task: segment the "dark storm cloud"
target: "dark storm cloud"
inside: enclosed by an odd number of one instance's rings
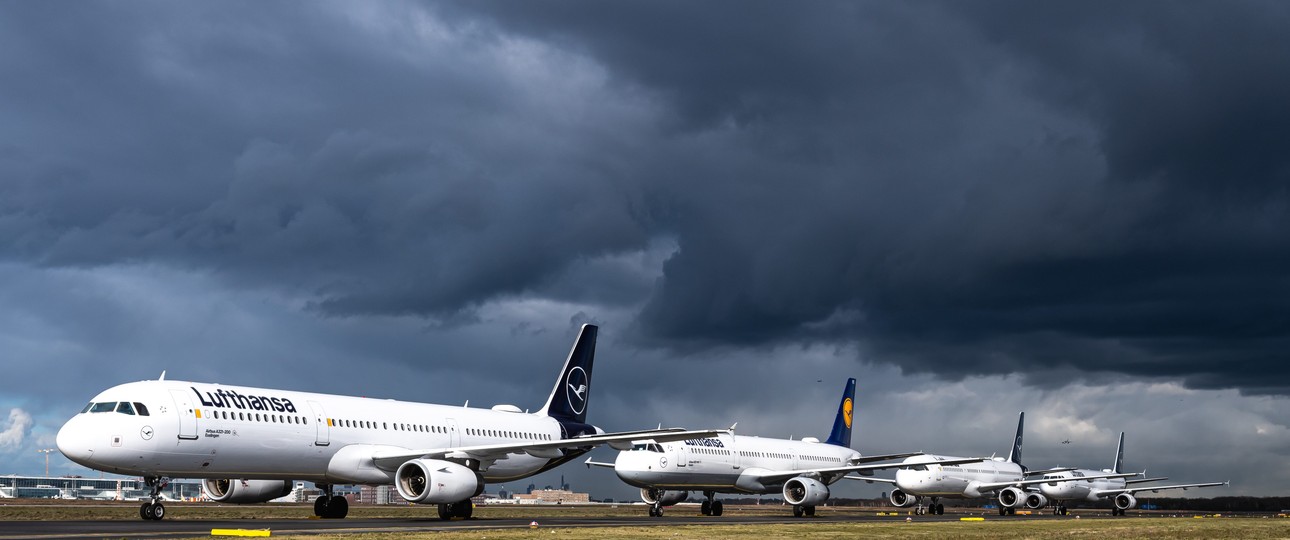
[[[0,19],[0,174],[0,257],[17,264],[85,268],[142,263],[209,272],[230,287],[282,290],[329,317],[416,316],[449,325],[481,320],[480,306],[511,299],[562,302],[632,313],[631,344],[695,355],[776,348],[817,341],[854,347],[861,358],[945,376],[1021,372],[1035,385],[1065,384],[1063,376],[1105,377],[1116,373],[1183,378],[1193,385],[1285,394],[1284,346],[1290,327],[1286,144],[1289,133],[1286,8],[1277,3],[1124,4],[765,2],[531,3],[352,5],[13,4]]]
[[[508,29],[589,51],[624,81],[658,89],[673,107],[686,138],[723,141],[698,164],[674,159],[678,166],[655,176],[684,179],[671,186],[683,209],[674,223],[679,247],[641,318],[644,340],[661,340],[681,350],[826,338],[867,343],[868,358],[944,375],[1026,372],[1040,385],[1047,369],[1184,377],[1193,385],[1286,393],[1284,349],[1290,329],[1287,281],[1290,110],[1282,103],[1290,88],[1285,5],[1254,2],[1180,6],[1155,2],[1059,5],[1018,2],[791,5],[741,2],[643,5],[494,4],[488,17]]]

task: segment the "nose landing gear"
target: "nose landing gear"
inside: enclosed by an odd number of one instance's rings
[[[168,483],[168,479],[157,477],[145,477],[144,482],[150,489],[150,500],[141,505],[140,510],[140,517],[145,520],[149,520],[158,521],[164,518],[166,513],[165,507],[160,503],[160,495],[161,491]]]

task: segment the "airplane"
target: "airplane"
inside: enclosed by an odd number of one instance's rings
[[[856,379],[852,378],[847,381],[830,436],[824,443],[810,437],[797,440],[734,435],[733,430],[707,438],[693,438],[671,443],[656,440],[637,445],[630,450],[620,451],[614,463],[587,461],[585,465],[612,468],[625,483],[641,489],[641,497],[648,504],[650,517],[662,517],[664,508],[685,500],[691,491],[701,491],[706,498],[699,507],[703,515],[722,516],[724,504],[715,498],[717,493],[766,494],[783,494],[784,500],[793,506],[794,517],[814,516],[816,506],[830,498],[829,485],[850,472],[869,473],[874,470],[896,467],[900,464],[870,465],[864,464],[912,456],[918,453],[890,454],[864,457],[850,448]]]
[[[1067,515],[1066,501],[1100,502],[1109,498],[1113,501],[1112,515],[1124,516],[1126,510],[1133,508],[1138,504],[1134,494],[1141,491],[1149,491],[1156,492],[1168,489],[1184,489],[1228,485],[1228,482],[1220,482],[1185,484],[1162,486],[1144,486],[1131,487],[1131,485],[1166,480],[1167,477],[1132,479],[1113,476],[1093,479],[1083,482],[1039,483],[1040,494],[1032,494],[1028,496],[1047,500],[1035,501],[1036,508],[1042,507],[1052,500],[1055,515]],[[1099,471],[1086,469],[1055,470],[1044,475],[1045,479],[1065,479],[1076,478],[1087,479],[1107,473],[1120,473],[1124,452],[1124,433],[1121,431],[1113,467]]]
[[[169,478],[201,478],[204,495],[216,502],[239,504],[262,503],[287,494],[296,480],[315,482],[325,493],[315,501],[314,512],[318,517],[339,519],[347,515],[348,501],[333,494],[335,484],[394,485],[400,496],[412,503],[437,505],[440,519],[469,518],[473,512],[470,498],[482,492],[486,483],[510,481],[534,475],[570,461],[603,443],[622,450],[644,439],[672,441],[712,436],[720,432],[665,429],[610,433],[585,422],[598,327],[583,325],[544,407],[532,414],[510,404],[487,409],[171,380],[160,379],[123,384],[104,390],[60,429],[55,443],[70,461],[101,471],[142,477],[152,493],[139,510],[144,520],[159,520],[166,516],[160,493]]]
[[[1020,412],[1013,445],[1008,458],[975,458],[965,462],[963,458],[924,454],[906,458],[893,479],[846,476],[850,480],[890,483],[896,486],[889,494],[890,503],[898,507],[916,505],[915,513],[944,514],[944,506],[940,498],[981,498],[997,494],[1000,515],[1015,514],[1017,508],[1027,503],[1026,486],[1055,481],[1051,479],[1027,479],[1027,477],[1070,468],[1029,472],[1021,463],[1024,417],[1024,412]],[[924,507],[924,498],[930,498],[930,506]],[[1057,480],[1057,482],[1068,482],[1074,479]]]

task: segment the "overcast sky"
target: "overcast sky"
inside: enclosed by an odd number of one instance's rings
[[[390,2],[3,2],[0,14],[0,474],[39,474],[60,424],[106,386],[168,374],[170,378],[447,403],[541,407],[580,323],[602,325],[589,419],[606,430],[739,425],[740,434],[825,437],[846,377],[859,378],[856,448],[867,454],[921,450],[970,456],[1008,451],[1017,411],[1027,411],[1026,465],[1109,467],[1119,431],[1127,431],[1126,467],[1181,481],[1232,480],[1233,487],[1186,494],[1284,495],[1290,477],[1290,156],[1290,4],[1283,2],[719,2]],[[598,497],[633,495],[608,472],[571,465],[533,479],[539,486],[567,478]],[[94,475],[54,454],[51,473]],[[882,486],[842,485],[841,496],[876,495]]]

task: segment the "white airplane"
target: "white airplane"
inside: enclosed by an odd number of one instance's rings
[[[1057,483],[1043,483],[1038,486],[1042,495],[1032,493],[1028,496],[1047,500],[1035,501],[1038,508],[1050,501],[1054,502],[1054,514],[1067,515],[1066,502],[1071,501],[1099,502],[1110,498],[1113,502],[1112,514],[1123,516],[1126,510],[1134,508],[1138,504],[1134,494],[1141,491],[1157,492],[1168,489],[1184,489],[1228,485],[1228,482],[1220,482],[1185,484],[1162,486],[1131,486],[1135,484],[1147,483],[1168,479],[1164,477],[1155,478],[1127,479],[1123,476],[1137,476],[1132,473],[1120,473],[1123,460],[1124,446],[1124,432],[1119,438],[1115,460],[1112,468],[1099,471],[1086,469],[1053,470],[1044,475],[1045,479],[1093,479],[1086,481],[1069,481]],[[1113,476],[1105,475],[1110,472]]]
[[[598,327],[584,324],[544,407],[531,415],[510,404],[485,409],[169,380],[144,381],[119,385],[103,391],[60,429],[56,440],[59,450],[70,460],[96,470],[142,477],[151,489],[150,500],[141,506],[140,517],[157,521],[166,515],[159,496],[167,478],[203,478],[203,493],[213,501],[241,504],[265,502],[289,493],[297,479],[317,483],[326,494],[315,501],[314,513],[323,518],[344,518],[348,508],[345,498],[332,495],[334,484],[394,485],[401,496],[413,503],[438,505],[439,518],[471,517],[470,498],[482,492],[485,483],[510,481],[539,473],[569,461],[603,443],[622,449],[644,439],[673,441],[713,435],[721,431],[648,430],[636,432],[607,433],[585,421]]]
[[[816,506],[830,498],[829,485],[850,472],[870,473],[874,470],[899,467],[901,464],[867,465],[862,464],[911,456],[917,453],[894,454],[863,457],[849,447],[852,433],[853,405],[856,380],[852,378],[847,382],[831,434],[823,444],[815,438],[793,440],[734,435],[733,431],[708,438],[694,438],[672,443],[655,440],[619,453],[613,464],[586,460],[587,465],[613,468],[620,479],[632,486],[641,488],[641,498],[650,505],[649,516],[662,517],[664,507],[684,501],[691,491],[702,491],[706,498],[701,504],[701,514],[720,516],[723,510],[722,502],[715,499],[717,493],[763,494],[782,493],[797,517],[814,515]]]
[[[904,460],[894,479],[847,477],[847,479],[891,483],[897,486],[890,492],[889,501],[898,508],[917,504],[915,513],[943,514],[944,508],[940,498],[981,498],[996,495],[1000,504],[1000,515],[1015,514],[1016,508],[1026,504],[1026,486],[1055,481],[1048,479],[1026,479],[1030,476],[1047,473],[1051,470],[1030,472],[1021,464],[1024,417],[1023,411],[1019,416],[1017,431],[1008,458],[961,458],[936,455],[915,455]],[[925,507],[924,498],[930,499],[930,505]],[[1056,480],[1063,483],[1074,479]]]

